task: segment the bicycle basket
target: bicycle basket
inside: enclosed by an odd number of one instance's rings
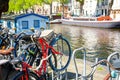
[[[42,30],[40,37],[43,37],[46,41],[50,41],[54,36],[54,31],[52,30],[44,30],[43,32]]]

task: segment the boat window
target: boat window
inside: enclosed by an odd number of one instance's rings
[[[38,20],[34,20],[34,26],[35,28],[39,28],[40,24],[40,21]]]
[[[28,21],[22,21],[22,29],[28,29]]]

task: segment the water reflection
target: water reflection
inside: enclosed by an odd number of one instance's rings
[[[98,56],[103,58],[107,56],[113,52],[115,51],[119,51],[120,53],[120,29],[107,29],[95,28],[81,27],[75,26],[71,26],[59,24],[52,24],[51,27],[56,33],[63,33],[64,36],[67,37],[71,44],[73,50],[80,47],[84,47],[86,48],[88,52],[95,53],[97,53],[97,57]]]

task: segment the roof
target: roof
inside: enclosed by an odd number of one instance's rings
[[[33,15],[39,17],[46,19],[50,19],[46,16],[44,16],[33,13],[28,13],[30,14],[26,14],[20,15],[16,17],[15,16],[15,21],[18,19],[29,16]]]

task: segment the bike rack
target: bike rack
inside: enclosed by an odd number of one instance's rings
[[[67,73],[67,69],[66,68],[64,73],[65,77],[64,78],[61,73],[62,72],[56,72],[52,71],[52,80],[63,80],[63,77],[64,79],[64,80],[68,80],[68,75],[65,73]],[[54,72],[56,75],[54,77]]]
[[[76,49],[73,51],[72,58],[74,62],[76,75],[76,79],[74,80],[78,80],[79,79],[78,74],[78,70],[76,62],[75,57],[76,52],[81,50],[82,52],[83,54],[84,52],[83,61],[83,68],[84,66],[83,70],[83,74],[80,76],[81,80],[88,80],[88,78],[94,79],[93,78],[93,74],[95,71],[97,67],[96,65],[93,69],[92,67],[92,71],[87,75],[86,74],[86,56],[87,52],[86,54],[86,49],[82,47],[77,49]],[[97,57],[95,62],[97,63],[98,62],[98,58]]]
[[[52,80],[63,80],[63,78],[66,80],[68,80],[67,69],[65,69],[64,72],[65,77],[61,76],[64,74],[60,74],[63,72],[61,71],[57,71],[59,72],[52,71]],[[62,61],[60,57],[59,66],[62,67],[61,62]],[[54,75],[55,72],[56,75]],[[55,46],[56,46],[56,45],[55,44]],[[61,49],[60,48],[60,50],[61,50]],[[55,78],[57,79],[54,79]]]
[[[64,78],[66,80],[68,80],[67,72],[67,68],[66,70],[65,68],[64,73],[62,73],[62,71],[57,71],[59,72],[52,71],[52,80],[62,80]],[[60,58],[59,66],[63,67],[62,66],[61,64],[61,60]],[[63,78],[63,74],[66,76],[64,77]],[[55,75],[54,76],[54,74],[55,74]],[[54,79],[55,78],[57,79]]]

